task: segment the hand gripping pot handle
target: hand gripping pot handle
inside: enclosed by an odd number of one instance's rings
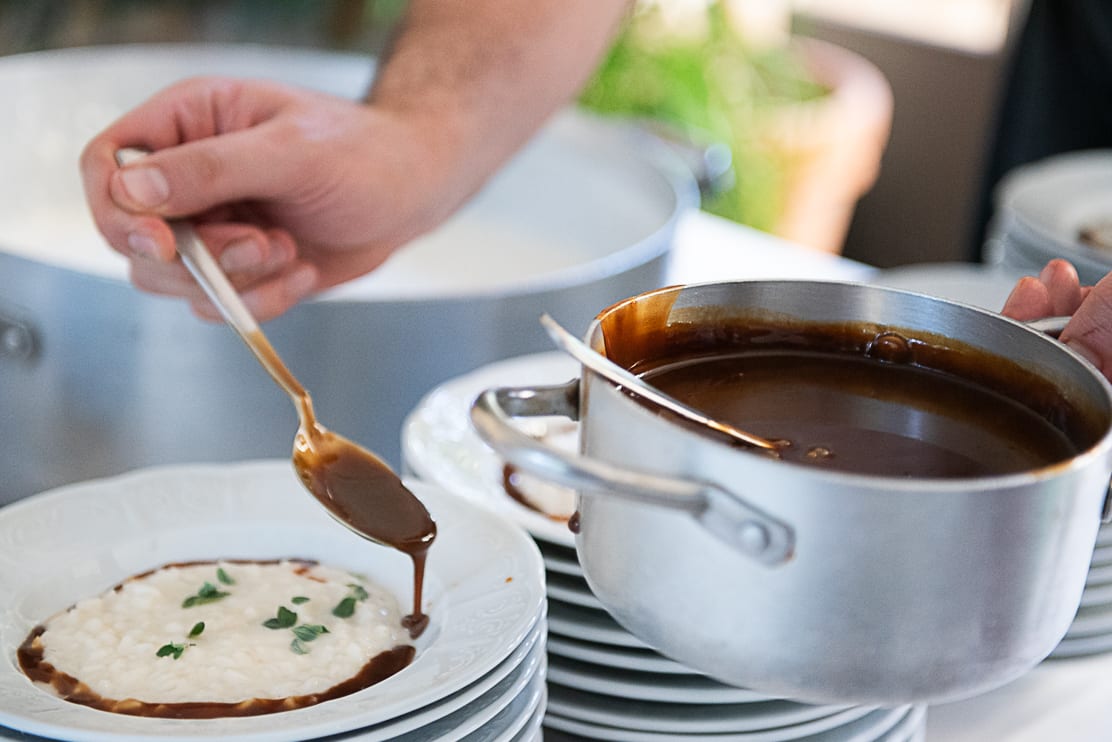
[[[711,534],[746,556],[771,567],[787,562],[793,556],[795,536],[790,526],[747,503],[736,495],[712,483],[685,480],[642,471],[626,469],[586,457],[567,454],[523,433],[512,424],[512,418],[555,415],[578,419],[578,397],[579,383],[577,379],[563,385],[491,389],[481,393],[471,408],[471,419],[479,434],[506,462],[530,474],[573,488],[582,493],[602,494],[687,512]]]

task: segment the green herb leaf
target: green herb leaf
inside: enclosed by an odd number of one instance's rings
[[[332,610],[333,615],[340,618],[348,618],[353,615],[356,603],[355,597],[344,597]]]
[[[180,658],[185,648],[185,644],[167,643],[158,649],[156,653],[156,657],[162,657],[171,656],[176,660]]]
[[[356,601],[364,601],[369,598],[369,594],[362,585],[354,583],[347,583],[350,590],[349,595],[333,608],[332,614],[341,618],[347,618],[353,615],[355,607]]]
[[[275,629],[279,629],[290,628],[294,626],[297,620],[297,614],[281,605],[277,610],[276,617],[267,620],[263,624],[266,628]]]
[[[188,635],[189,638],[197,637],[205,630],[205,624],[202,620],[202,622],[197,622],[191,629]]]
[[[303,596],[296,596],[291,599],[291,603],[298,605],[308,602],[310,598]]]
[[[231,578],[223,568],[217,568],[217,577],[220,582],[226,585],[234,585],[235,581]]]
[[[301,640],[307,642],[312,641],[322,634],[329,633],[327,627],[320,625],[313,625],[303,624],[293,628],[292,630],[296,637]]]
[[[296,654],[303,655],[309,653],[309,648],[305,647],[299,639],[294,639],[290,645],[290,649]]]
[[[196,595],[190,596],[185,599],[182,604],[182,608],[187,608],[208,603],[214,602],[230,595],[230,593],[218,590],[216,586],[206,580]]]

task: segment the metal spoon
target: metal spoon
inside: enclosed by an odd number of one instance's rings
[[[335,519],[362,537],[409,554],[414,564],[414,607],[403,623],[414,637],[421,634],[429,619],[421,611],[423,575],[427,553],[436,535],[436,526],[426,509],[387,464],[370,451],[322,426],[316,419],[309,394],[282,361],[210,252],[187,222],[171,222],[177,250],[186,266],[229,325],[235,330],[275,381],[289,394],[298,412],[300,423],[294,439],[292,461],[302,483]]]
[[[678,400],[648,385],[641,379],[591,348],[561,326],[549,314],[543,314],[540,319],[541,324],[556,345],[588,368],[630,392],[664,408],[677,415],[697,424],[708,427],[748,446],[762,449],[779,456],[780,446],[773,442],[708,417]]]

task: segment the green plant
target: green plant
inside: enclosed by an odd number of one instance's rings
[[[785,105],[821,98],[828,91],[809,76],[794,48],[788,44],[758,49],[746,43],[733,24],[721,2],[712,2],[707,5],[703,34],[669,33],[664,26],[659,5],[640,5],[579,97],[581,106],[598,113],[653,119],[695,136],[726,144],[731,150],[735,173],[734,184],[702,205],[708,211],[760,229],[770,229],[781,209],[789,163],[765,136],[773,112]]]

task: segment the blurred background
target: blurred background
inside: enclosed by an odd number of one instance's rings
[[[633,19],[582,96],[581,104],[593,110],[654,120],[693,142],[726,144],[734,159],[733,180],[722,184],[703,206],[709,211],[827,252],[836,252],[883,268],[926,261],[964,260],[978,253],[974,227],[980,174],[986,157],[988,132],[1001,87],[1002,63],[1025,11],[1025,0],[720,0],[641,0]],[[378,52],[405,4],[399,0],[0,0],[0,55],[97,44],[188,41],[243,42]]]

